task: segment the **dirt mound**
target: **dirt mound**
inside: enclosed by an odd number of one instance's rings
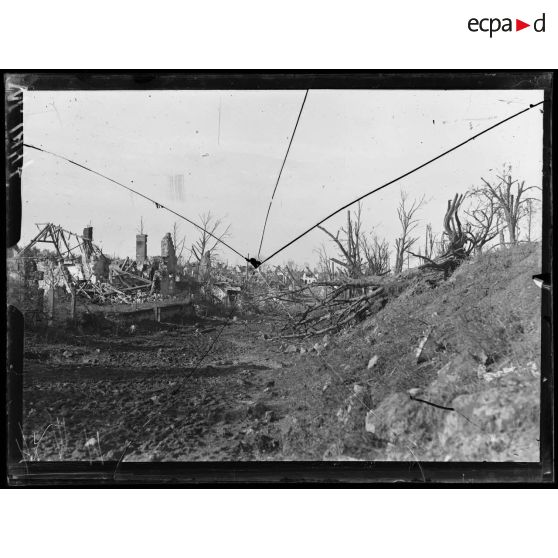
[[[519,370],[510,365],[490,374],[472,361],[459,357],[444,366],[438,373],[438,377],[423,390],[412,390],[414,395],[400,392],[386,398],[381,404],[366,415],[366,430],[385,441],[386,459],[395,460],[408,460],[411,448],[418,460],[471,461],[529,461],[538,460],[538,417],[540,372],[535,362]]]
[[[343,351],[348,358],[349,380],[369,387],[366,396],[370,404],[366,422],[367,430],[384,448],[383,459],[412,459],[410,447],[418,459],[427,460],[538,460],[540,329],[540,292],[530,278],[540,266],[539,245],[531,244],[483,254],[462,265],[450,279],[433,288],[419,280],[413,280],[408,289],[356,329],[338,336],[337,344],[344,341]],[[411,395],[456,410],[448,411],[411,399]],[[338,348],[328,359],[334,361],[341,356]],[[367,368],[372,358],[374,365]]]

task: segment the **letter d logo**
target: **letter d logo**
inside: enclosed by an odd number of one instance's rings
[[[538,19],[534,21],[533,27],[536,32],[545,32],[545,13],[543,13],[541,18]]]

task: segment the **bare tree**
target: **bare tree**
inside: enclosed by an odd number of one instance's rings
[[[448,246],[447,250],[456,255],[466,254],[464,248],[467,241],[467,236],[463,230],[459,216],[459,209],[465,197],[465,195],[456,194],[453,200],[448,200],[448,205],[446,213],[444,217],[444,233],[448,239]]]
[[[465,232],[468,236],[471,244],[469,252],[473,251],[478,253],[482,252],[483,247],[497,236],[502,231],[501,216],[495,198],[483,190],[474,190],[467,195],[473,200],[473,205],[465,212],[469,219],[467,223]]]
[[[401,273],[403,266],[405,255],[416,242],[419,238],[411,236],[418,225],[419,220],[415,216],[417,212],[421,207],[424,201],[424,196],[418,200],[414,200],[409,206],[407,194],[401,191],[401,199],[397,209],[398,218],[401,225],[401,236],[395,240],[396,257],[394,273]]]
[[[321,270],[332,279],[338,275],[335,270],[334,263],[341,270],[341,274],[351,279],[355,279],[367,274],[372,275],[383,275],[390,271],[390,252],[388,242],[374,234],[365,232],[362,220],[362,205],[360,202],[354,212],[347,211],[347,224],[334,235],[322,226],[318,227],[332,239],[339,251],[339,258],[329,257],[323,245],[319,251]]]
[[[539,188],[535,186],[525,187],[525,181],[513,180],[511,165],[504,169],[504,170],[502,176],[497,176],[499,181],[493,184],[481,177],[484,185],[476,189],[474,193],[479,193],[488,198],[492,199],[496,209],[500,214],[508,232],[509,238],[509,243],[513,245],[517,243],[519,236],[519,228],[520,222],[528,213],[528,201],[537,199],[526,195],[528,191]]]
[[[200,225],[204,230],[201,232],[199,237],[192,246],[191,251],[197,261],[200,262],[207,252],[215,253],[218,245],[221,240],[229,236],[230,225],[223,229],[222,220],[214,217],[210,211],[201,215],[200,216]]]
[[[370,237],[363,237],[363,250],[366,263],[366,268],[365,273],[369,275],[386,275],[390,270],[390,255],[389,244],[387,240],[383,239],[380,240],[377,235],[370,235]]]
[[[291,271],[299,272],[300,271],[299,266],[295,261],[291,259],[286,262],[285,267],[286,267]]]
[[[230,226],[223,227],[222,220],[214,217],[210,212],[200,215],[200,223],[203,230],[196,242],[192,245],[191,252],[198,264],[198,279],[202,276],[207,279],[209,275],[209,268],[211,255],[215,253],[218,249],[217,247],[220,241],[229,235]]]
[[[346,275],[352,278],[357,278],[363,274],[363,237],[361,213],[363,204],[359,203],[356,211],[351,214],[351,210],[347,212],[347,225],[334,235],[322,226],[317,227],[328,235],[336,245],[340,252],[339,258],[332,258],[330,260],[343,267]]]
[[[443,222],[445,239],[443,245],[443,252],[434,258],[433,258],[407,251],[412,255],[421,259],[425,262],[421,267],[424,268],[430,268],[443,271],[445,277],[459,265],[461,261],[467,257],[472,249],[471,245],[467,245],[470,238],[463,229],[458,213],[465,196],[456,194],[453,200],[448,200],[448,204]]]
[[[425,230],[425,235],[424,254],[426,257],[431,258],[434,256],[437,240],[437,235],[433,234],[432,224],[428,223]]]
[[[413,255],[416,257],[428,260],[433,258],[443,253],[447,243],[443,234],[439,236],[433,232],[432,224],[428,223],[425,228],[424,245],[423,247],[419,247],[418,252],[416,255],[408,251],[407,254]]]
[[[319,258],[319,269],[326,279],[330,281],[335,278],[335,263],[331,259],[327,253],[326,247],[322,244],[319,249],[315,250]]]
[[[292,289],[302,283],[301,282],[302,273],[298,265],[294,260],[290,260],[284,265],[284,269],[289,277],[291,282]]]
[[[180,228],[176,221],[173,224],[172,239],[175,250],[177,261],[182,265],[187,262],[183,261],[182,257],[186,244],[186,236],[180,234]]]

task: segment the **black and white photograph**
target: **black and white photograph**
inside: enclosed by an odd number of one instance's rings
[[[21,186],[21,231],[17,243],[7,248],[7,303],[22,319],[21,421],[11,428],[22,471],[36,463],[92,464],[277,462],[411,462],[420,481],[423,463],[539,463],[541,459],[541,304],[549,285],[543,273],[544,118],[546,74],[517,80],[517,87],[477,86],[483,75],[468,83],[461,74],[458,87],[428,87],[409,75],[405,86],[391,86],[378,75],[373,88],[339,79],[335,87],[279,85],[179,87],[102,87],[84,80],[83,86],[36,86],[32,74],[5,76],[7,107],[19,111],[21,122],[9,128],[14,157],[8,160]]]

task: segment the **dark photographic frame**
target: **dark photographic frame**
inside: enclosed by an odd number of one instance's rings
[[[533,275],[541,274],[545,288],[541,289],[541,356],[540,463],[452,462],[226,462],[154,463],[110,462],[41,462],[23,463],[21,457],[21,428],[23,412],[23,317],[15,307],[7,306],[7,425],[6,450],[8,481],[11,486],[56,485],[95,485],[116,486],[157,484],[192,485],[211,483],[232,484],[336,483],[411,484],[445,484],[496,483],[500,486],[511,483],[546,484],[555,482],[554,370],[552,277],[555,264],[553,257],[554,206],[552,165],[553,73],[545,71],[460,72],[300,73],[255,73],[79,72],[32,72],[4,74],[6,144],[5,163],[7,184],[6,247],[14,246],[19,239],[21,215],[20,168],[23,155],[23,95],[19,85],[29,90],[152,90],[190,89],[428,89],[436,90],[479,89],[535,89],[544,91],[543,144],[542,269],[533,269]]]

